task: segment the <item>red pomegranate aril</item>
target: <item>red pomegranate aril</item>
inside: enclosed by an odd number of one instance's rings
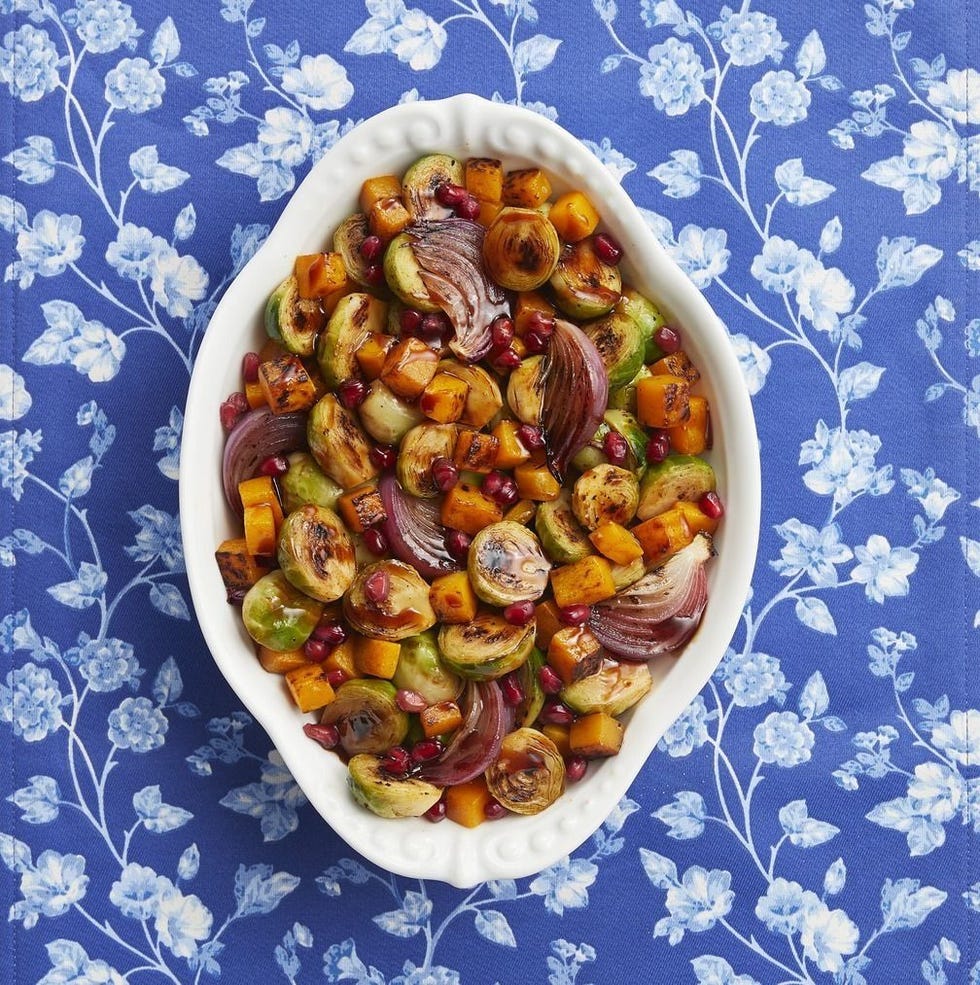
[[[574,714],[568,707],[557,701],[547,701],[539,714],[538,719],[545,724],[570,725],[574,720]]]
[[[429,761],[438,757],[444,750],[444,744],[437,738],[434,737],[421,740],[415,743],[411,751],[411,758],[413,762],[417,764]]]
[[[614,237],[608,233],[604,232],[596,235],[593,241],[593,246],[596,254],[603,263],[615,266],[620,262],[624,254],[623,248]]]
[[[507,675],[500,679],[499,683],[504,701],[509,707],[517,707],[524,701],[524,691],[514,673]]]
[[[452,556],[458,560],[465,560],[467,556],[468,551],[471,541],[471,537],[463,531],[454,529],[449,531],[446,537],[446,546]]]
[[[546,335],[535,329],[529,329],[524,336],[524,342],[527,349],[528,353],[534,355],[543,353],[548,349],[550,342],[550,336]]]
[[[249,351],[245,354],[242,361],[242,376],[244,381],[248,383],[255,383],[258,379],[258,372],[260,363],[260,359],[257,353]]]
[[[323,661],[329,654],[331,648],[325,643],[313,637],[309,637],[305,642],[303,646],[304,656],[312,662],[318,663]]]
[[[511,370],[520,365],[521,357],[514,348],[508,347],[495,355],[492,361],[494,366],[501,371]]]
[[[395,776],[403,776],[407,773],[411,766],[411,757],[409,751],[402,746],[393,746],[387,751],[382,760],[381,766],[384,771]]]
[[[363,588],[364,593],[368,600],[378,606],[387,599],[390,591],[390,580],[387,570],[382,569],[373,572],[365,579]]]
[[[332,648],[336,647],[345,641],[347,637],[346,631],[340,623],[331,621],[318,624],[315,628],[312,634],[315,639],[319,640]]]
[[[447,207],[453,208],[457,206],[469,196],[465,188],[451,182],[444,182],[437,187],[435,191],[435,196],[438,202]]]
[[[401,332],[407,335],[414,335],[419,331],[424,317],[422,313],[415,309],[405,309],[400,313],[399,322]]]
[[[514,337],[514,324],[512,320],[505,315],[500,315],[491,323],[491,335],[493,347],[501,349],[509,347]]]
[[[340,738],[339,730],[336,725],[328,724],[320,724],[308,723],[303,726],[303,730],[306,736],[315,741],[325,749],[329,750],[334,748],[339,744]]]
[[[524,600],[512,603],[504,608],[502,613],[504,618],[509,624],[517,626],[525,626],[534,618],[535,612],[535,607],[533,602],[529,600]]]
[[[337,668],[328,672],[326,676],[327,680],[334,689],[338,688],[348,680],[351,678],[349,676],[343,669]]]
[[[422,320],[419,329],[419,333],[422,338],[429,341],[441,339],[445,333],[447,328],[447,324],[445,318],[440,314],[431,313],[425,315]]]
[[[538,676],[539,682],[543,691],[549,695],[556,695],[561,691],[564,685],[562,680],[555,670],[550,666],[546,664],[539,669]]]
[[[286,457],[282,455],[272,455],[263,460],[260,465],[259,469],[262,474],[267,476],[276,477],[282,476],[288,471],[289,463]]]
[[[445,799],[440,799],[427,810],[423,815],[425,819],[433,823],[437,823],[443,821],[447,815],[447,809]]]
[[[433,462],[431,470],[434,481],[441,492],[445,493],[452,489],[457,483],[459,478],[459,469],[452,461],[443,456],[439,456]]]
[[[565,625],[572,626],[581,626],[586,624],[590,618],[591,612],[590,606],[586,604],[575,604],[559,609],[558,615],[559,621]]]
[[[665,325],[656,330],[653,337],[657,345],[664,354],[671,354],[677,352],[681,345],[681,341],[679,333],[671,327]]]
[[[455,207],[456,214],[461,218],[473,221],[479,216],[480,210],[480,202],[473,196],[468,196]]]
[[[366,384],[360,379],[352,378],[341,383],[337,389],[337,394],[340,401],[345,408],[349,409],[353,409],[360,405],[364,400],[366,396]]]
[[[220,405],[219,412],[220,421],[224,430],[231,431],[243,415],[249,411],[249,405],[244,393],[236,392],[229,395],[227,399]]]
[[[626,440],[622,435],[615,431],[609,431],[605,436],[603,440],[603,448],[610,464],[617,466],[621,466],[625,464],[629,450],[629,446]]]
[[[538,332],[543,337],[550,337],[554,330],[554,318],[538,310],[530,312],[527,322],[527,329]]]
[[[495,501],[507,477],[503,472],[495,470],[488,473],[483,479],[481,485],[481,490],[483,494]]]
[[[497,820],[503,818],[508,812],[506,808],[496,799],[492,799],[484,806],[484,815],[487,820]]]
[[[504,507],[512,506],[519,498],[519,491],[516,482],[508,476],[505,480],[497,497],[497,502]]]
[[[376,286],[383,284],[385,279],[382,265],[378,264],[370,264],[364,272],[364,278],[370,284]]]
[[[372,448],[369,453],[369,459],[371,463],[381,470],[393,469],[397,461],[397,452],[391,445],[379,445]]]
[[[720,519],[724,513],[724,507],[720,498],[716,491],[709,491],[700,498],[698,505],[701,511],[707,516],[712,519]]]
[[[418,713],[424,710],[428,705],[427,701],[419,692],[408,689],[399,689],[396,693],[396,703],[401,710],[410,713]]]
[[[383,250],[383,243],[380,237],[375,235],[369,235],[363,240],[358,249],[362,258],[370,263],[380,257]]]
[[[670,447],[669,436],[665,431],[657,430],[652,435],[647,443],[646,452],[647,461],[654,464],[664,461],[669,455]]]
[[[389,552],[389,546],[388,541],[383,531],[378,527],[372,527],[365,530],[363,536],[365,545],[371,553],[377,556],[386,556]]]
[[[582,779],[587,771],[588,767],[588,762],[584,757],[575,755],[576,756],[569,756],[565,761],[565,767],[566,781],[570,783],[576,783]]]
[[[523,446],[530,451],[538,449],[544,446],[544,437],[541,429],[533,425],[523,424],[517,430],[517,437]]]

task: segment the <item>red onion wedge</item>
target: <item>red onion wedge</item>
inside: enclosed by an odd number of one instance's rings
[[[688,641],[696,629],[707,601],[707,580],[704,565],[713,552],[710,537],[700,533],[693,542],[662,565],[610,599],[593,606],[590,627],[598,640],[620,659],[642,661],[661,653],[671,652]]]
[[[455,332],[448,345],[456,356],[467,362],[475,362],[488,354],[492,343],[490,325],[497,316],[510,313],[506,296],[501,288],[489,279],[485,270],[482,253],[485,229],[477,223],[457,218],[416,224],[407,229],[423,282],[433,299],[449,317]]]
[[[387,516],[382,527],[393,554],[399,559],[413,566],[424,578],[434,578],[460,569],[460,565],[446,547],[446,529],[441,522],[438,500],[419,498],[406,493],[392,474],[384,474],[379,481],[379,490]]]
[[[269,408],[259,408],[249,412],[240,419],[228,436],[224,448],[222,464],[222,479],[224,494],[229,506],[239,515],[244,514],[238,490],[239,483],[258,474],[262,463],[270,457],[301,449],[306,446],[307,418],[305,414],[294,413],[274,414]]]
[[[424,763],[421,768],[421,778],[440,786],[458,785],[481,775],[498,756],[503,738],[513,728],[513,711],[505,703],[498,683],[493,681],[468,683],[463,700],[464,721],[440,758]]]
[[[549,467],[557,479],[562,483],[570,460],[592,440],[606,410],[608,391],[608,374],[602,359],[593,343],[583,331],[573,324],[559,319],[555,326],[545,365],[542,422],[546,440]]]

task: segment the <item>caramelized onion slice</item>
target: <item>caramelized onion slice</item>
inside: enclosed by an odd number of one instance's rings
[[[385,534],[393,552],[399,559],[413,566],[423,577],[433,578],[459,569],[459,565],[449,552],[445,544],[446,528],[441,524],[439,501],[412,496],[403,490],[393,475],[387,473],[379,480],[379,490],[387,516],[383,525]]]

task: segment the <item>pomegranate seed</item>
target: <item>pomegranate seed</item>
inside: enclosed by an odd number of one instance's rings
[[[338,387],[337,392],[338,398],[345,408],[349,409],[353,409],[360,405],[364,400],[366,396],[366,387],[364,381],[354,378],[342,382]]]
[[[497,354],[492,360],[494,367],[502,371],[511,370],[520,365],[521,358],[515,349],[508,347]]]
[[[497,502],[501,505],[507,507],[511,506],[516,503],[519,497],[519,491],[515,480],[507,476],[502,486],[497,498]]]
[[[468,196],[455,207],[456,214],[461,218],[473,221],[479,216],[480,210],[480,202],[473,196]]]
[[[346,640],[346,632],[344,628],[340,623],[332,621],[319,623],[313,632],[313,637],[332,648],[336,647]]]
[[[362,242],[359,247],[359,252],[362,258],[370,263],[378,258],[381,254],[383,250],[383,243],[380,237],[373,235],[368,235]]]
[[[317,663],[321,662],[329,655],[330,647],[325,643],[313,637],[311,637],[304,642],[303,648],[305,657],[309,660]]]
[[[446,818],[447,810],[445,800],[440,799],[427,810],[422,816],[427,820],[434,823],[442,821]]]
[[[615,466],[621,466],[625,464],[629,450],[629,446],[625,438],[617,432],[613,431],[609,431],[605,436],[603,440],[603,449],[610,463]]]
[[[657,429],[652,435],[647,443],[646,452],[647,461],[654,464],[664,461],[668,457],[670,449],[669,436],[665,431]]]
[[[383,603],[388,597],[390,590],[390,579],[387,571],[382,568],[371,573],[364,581],[364,593],[368,600],[376,605]]]
[[[395,449],[389,445],[379,445],[372,448],[369,454],[369,459],[371,463],[381,470],[388,470],[395,466],[397,459],[397,454]]]
[[[400,330],[407,335],[415,335],[419,330],[423,320],[423,314],[415,309],[405,309],[400,313],[399,320]]]
[[[420,324],[419,333],[422,338],[430,341],[441,340],[446,331],[447,325],[445,318],[440,314],[431,313],[424,316]]]
[[[389,546],[388,541],[383,531],[378,527],[372,527],[365,530],[363,534],[365,545],[371,553],[377,556],[386,556],[389,552]]]
[[[451,182],[444,182],[435,189],[435,196],[438,202],[443,205],[451,208],[457,206],[469,196],[465,188]]]
[[[529,329],[525,335],[524,339],[525,345],[529,354],[540,354],[544,352],[548,349],[550,341],[550,337],[543,334],[536,329]]]
[[[419,692],[408,689],[401,689],[396,692],[396,703],[401,710],[410,713],[418,713],[424,710],[427,706],[427,701]]]
[[[546,724],[569,725],[574,721],[574,713],[566,706],[560,702],[556,701],[547,701],[538,716],[539,721]]]
[[[588,762],[583,756],[569,756],[565,761],[566,782],[575,783],[581,780],[584,776],[588,767]]]
[[[451,555],[458,560],[465,560],[468,552],[471,541],[471,537],[463,531],[453,529],[449,531],[446,538],[446,546]]]
[[[369,284],[377,286],[385,282],[383,267],[379,264],[373,264],[368,266],[364,272],[364,278]]]
[[[433,462],[431,469],[434,481],[441,492],[446,493],[455,486],[459,478],[459,470],[453,462],[444,456],[439,456]]]
[[[288,461],[284,455],[272,455],[263,460],[259,467],[259,471],[264,475],[274,477],[278,477],[284,474],[288,471],[289,465]]]
[[[437,758],[444,751],[444,744],[437,738],[433,737],[416,742],[412,748],[411,753],[411,758],[414,763],[419,764]]]
[[[508,478],[506,474],[500,471],[495,470],[488,473],[483,479],[481,485],[481,490],[485,496],[492,499],[496,502],[504,482]]]
[[[249,411],[250,407],[244,394],[240,392],[234,392],[220,405],[219,414],[222,427],[227,431],[231,431],[243,415]]]
[[[535,607],[533,602],[529,600],[523,600],[508,605],[503,611],[503,616],[506,621],[512,625],[519,626],[525,626],[534,618],[535,612]]]
[[[527,424],[523,424],[517,430],[517,436],[519,440],[528,450],[532,451],[543,447],[544,443],[544,438],[543,433],[540,428]]]
[[[538,676],[539,682],[544,692],[549,695],[555,695],[559,693],[563,687],[563,681],[551,666],[545,664],[539,669]]]
[[[350,678],[348,674],[343,670],[339,668],[328,671],[326,678],[327,680],[333,688],[338,688]]]
[[[492,799],[484,806],[484,816],[489,820],[497,820],[504,817],[508,812],[506,808],[496,799]]]
[[[544,337],[550,337],[554,330],[554,318],[538,310],[531,312],[528,318],[527,325],[528,330],[536,331]]]
[[[383,758],[381,766],[385,771],[392,775],[399,776],[404,776],[408,771],[411,765],[411,758],[408,750],[401,746],[393,746],[387,752]]]
[[[590,618],[591,612],[590,606],[585,604],[575,604],[559,609],[558,617],[560,622],[566,625],[573,626],[581,626],[586,624]]]
[[[242,375],[244,382],[253,383],[258,380],[258,372],[260,361],[258,354],[254,352],[247,352],[244,356],[242,362]]]
[[[491,335],[493,347],[503,349],[509,347],[514,337],[514,324],[512,320],[505,315],[500,315],[491,323]]]
[[[325,749],[333,749],[339,744],[340,738],[339,730],[336,725],[329,724],[328,725],[308,723],[303,726],[303,730],[307,737],[317,742]]]
[[[724,507],[717,492],[709,491],[700,498],[698,505],[701,511],[707,516],[712,519],[720,519],[724,513]]]
[[[618,264],[621,260],[624,253],[623,249],[616,239],[608,233],[603,232],[595,236],[593,242],[594,249],[596,254],[602,262],[613,266]]]
[[[517,707],[524,701],[524,691],[515,674],[511,673],[502,678],[499,682],[503,698],[506,704],[512,707]]]
[[[676,352],[680,348],[681,342],[679,333],[675,330],[665,325],[656,330],[654,334],[654,340],[659,348],[666,354],[671,354]]]

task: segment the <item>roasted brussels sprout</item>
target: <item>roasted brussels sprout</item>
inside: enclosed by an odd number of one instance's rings
[[[524,526],[513,521],[502,521],[485,526],[473,539],[468,552],[467,567],[469,578],[475,592],[482,600],[493,605],[504,607],[518,601],[539,599],[546,589],[551,566],[535,534]]]
[[[396,395],[380,380],[375,380],[369,385],[366,397],[358,409],[358,413],[364,430],[379,443],[397,445],[410,429],[424,421],[425,417],[416,404]]]
[[[278,561],[284,575],[296,587],[310,596],[323,602],[333,601],[341,597],[353,581],[356,571],[354,547],[340,518],[332,511],[324,507],[308,504],[292,512],[285,518],[279,534],[277,552]]]
[[[429,629],[437,622],[429,601],[429,587],[414,568],[400,561],[384,560],[364,567],[357,574],[344,599],[344,614],[354,629],[367,636],[393,641],[399,641]]]
[[[430,706],[442,701],[455,700],[463,690],[464,682],[460,677],[445,666],[440,656],[435,633],[430,631],[402,640],[398,663],[392,682],[395,687],[414,691],[420,694]]]
[[[604,522],[611,521],[626,525],[635,517],[639,498],[639,484],[631,471],[604,463],[589,470],[579,477],[575,484],[572,497],[572,510],[581,525],[591,531]]]
[[[584,330],[592,341],[600,355],[606,368],[609,382],[609,390],[613,391],[629,383],[635,376],[643,364],[644,339],[632,318],[613,310],[597,321],[584,326]]]
[[[404,202],[414,221],[444,219],[452,215],[452,211],[438,202],[436,192],[441,185],[446,184],[461,186],[464,181],[464,169],[461,162],[447,154],[428,154],[418,160],[407,169],[402,180]]]
[[[394,777],[382,768],[383,759],[375,755],[361,754],[353,757],[348,764],[348,786],[355,801],[380,817],[389,818],[417,817],[422,815],[439,800],[443,789],[417,777]]]
[[[650,466],[643,478],[639,491],[639,500],[636,514],[640,520],[646,520],[670,508],[679,500],[688,500],[696,502],[706,493],[716,489],[716,476],[710,464],[700,457],[682,455],[669,455],[664,461]]]
[[[393,238],[386,249],[383,262],[383,269],[386,282],[398,299],[408,306],[424,312],[433,313],[441,310],[431,296],[422,279],[420,267],[413,251],[411,236],[406,233],[401,233]]]
[[[415,496],[430,498],[438,496],[440,492],[432,472],[432,464],[439,457],[452,458],[458,430],[454,424],[423,423],[414,427],[404,436],[399,452],[396,468],[397,477],[405,491]]]
[[[561,692],[561,701],[578,714],[587,714],[602,712],[613,717],[618,717],[638,702],[652,688],[652,679],[647,663],[606,659],[597,673],[586,676],[565,687]]]
[[[342,491],[341,487],[321,470],[311,455],[305,452],[297,451],[288,456],[289,467],[286,473],[279,478],[279,487],[284,511],[288,513],[306,504],[312,504],[333,510]]]
[[[631,287],[625,287],[615,309],[629,316],[638,327],[644,343],[644,363],[649,364],[658,361],[664,354],[653,337],[657,330],[666,324],[664,317],[656,306],[647,298]]]
[[[510,811],[525,815],[537,814],[552,804],[564,790],[565,768],[563,759],[553,741],[541,732],[533,728],[523,727],[505,736],[497,759],[487,770],[485,775],[488,788],[497,800]]]
[[[297,649],[305,643],[320,619],[324,605],[319,601],[310,597],[290,583],[282,571],[276,570],[260,578],[246,593],[242,606],[242,615],[245,628],[255,642],[271,650],[282,651]]]
[[[313,354],[316,336],[323,326],[325,320],[319,301],[315,299],[304,299],[299,296],[296,278],[291,275],[280,284],[269,297],[265,311],[265,327],[269,337],[281,341],[284,348],[297,355],[308,356]]]
[[[496,613],[484,612],[467,624],[443,624],[439,632],[438,641],[444,663],[463,677],[478,680],[488,680],[501,677],[522,665],[534,647],[535,620],[522,627],[513,626]]]
[[[340,747],[349,755],[364,753],[382,753],[403,741],[408,731],[409,717],[396,703],[396,688],[386,680],[357,678],[345,682],[337,689],[335,699],[322,710],[321,723],[336,725],[340,736]]]
[[[458,422],[475,428],[482,428],[496,416],[503,406],[503,400],[497,383],[487,371],[478,365],[466,365],[454,360],[443,360],[438,367],[438,371],[447,373],[465,382],[469,387],[462,416]]]
[[[545,381],[544,374],[545,365],[543,356],[538,355],[523,359],[510,375],[507,390],[507,402],[515,416],[524,423],[538,426],[541,421],[544,396]]]
[[[488,229],[483,243],[483,257],[491,277],[504,288],[515,291],[531,291],[541,286],[549,280],[558,262],[561,246],[556,230],[545,214],[535,209],[504,208],[497,216]]]
[[[345,489],[362,484],[377,475],[378,469],[371,463],[370,456],[371,445],[353,415],[343,407],[333,393],[328,393],[319,400],[310,413],[307,424],[307,437],[311,453],[322,470]]]
[[[571,244],[567,244],[563,249],[557,266],[550,280],[559,307],[573,318],[582,319],[598,318],[612,309],[620,297],[621,281],[619,269],[600,260],[594,249],[593,237]]]
[[[356,352],[372,332],[382,332],[386,324],[386,306],[384,302],[366,293],[355,292],[342,297],[331,315],[326,328],[319,337],[316,348],[317,361],[325,382],[331,389],[358,374]]]
[[[548,556],[555,562],[561,564],[574,563],[595,552],[587,533],[577,521],[572,510],[570,494],[564,489],[556,500],[539,504],[535,519],[535,529]]]

